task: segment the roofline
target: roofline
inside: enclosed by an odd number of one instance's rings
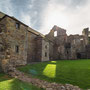
[[[4,19],[6,17],[8,17],[16,21],[17,21],[27,27],[29,27],[27,25],[15,18],[8,15],[3,16],[0,20],[0,21]]]
[[[3,15],[8,15],[4,13],[0,11],[0,13],[5,14]]]
[[[27,31],[32,33],[38,36],[38,35],[31,31],[27,29]]]
[[[28,27],[28,31],[33,33],[37,35],[41,35],[39,36],[44,37],[46,36],[41,33],[35,30],[30,27]],[[30,29],[32,30],[29,30]]]
[[[27,31],[28,31],[36,35],[40,35],[42,37],[46,36],[37,31],[33,29],[27,25],[17,19],[6,14],[0,19],[0,21],[7,17],[8,17],[16,21],[17,21],[22,24],[28,28],[29,28],[34,31],[31,31],[27,29]],[[35,31],[37,33],[32,32]],[[2,12],[1,11],[1,13],[2,13]]]

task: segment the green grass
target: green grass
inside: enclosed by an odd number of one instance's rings
[[[10,77],[4,74],[0,74],[0,90],[42,90],[44,89],[40,89],[28,83],[26,83],[14,78],[10,78]]]
[[[89,89],[90,87],[90,60],[63,60],[61,61],[56,61],[44,62],[36,64],[29,65],[23,66],[17,69],[19,69],[19,70],[29,74],[33,76],[31,77],[39,78],[43,80],[45,80],[51,82],[55,82],[65,84],[71,84],[79,86],[81,88],[85,89]]]

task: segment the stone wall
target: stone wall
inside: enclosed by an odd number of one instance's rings
[[[1,33],[3,29],[4,34],[3,32],[2,36],[3,38],[1,39],[5,41],[7,47],[4,53],[5,58],[2,61],[2,66],[4,70],[9,67],[9,65],[17,66],[20,65],[24,65],[31,62],[44,61],[49,60],[49,42],[42,36],[45,36],[41,34],[30,28],[21,22],[14,18],[13,17],[5,16],[0,22],[0,24],[2,28],[0,28]],[[40,36],[41,38],[41,39],[37,37]]]
[[[8,69],[10,64],[12,64],[14,66],[21,65],[25,65],[27,62],[27,44],[26,46],[27,42],[27,33],[26,31],[27,27],[16,20],[13,20],[13,19],[9,17],[5,17],[4,20],[3,18],[1,22],[0,20],[0,23],[2,27],[2,32],[0,34],[2,35],[2,39],[4,43],[3,42],[4,49],[5,47],[3,54],[4,52],[4,58],[2,60],[2,64],[1,64],[3,69],[5,70]],[[16,29],[16,23],[19,23],[20,24],[20,28]],[[17,47],[18,51],[16,49]]]
[[[66,30],[56,26],[55,26],[51,29],[51,31],[49,32],[49,34],[46,35],[46,38],[47,38],[52,41],[53,44],[53,46],[51,46],[52,44],[51,43],[49,47],[54,49],[51,50],[51,49],[49,50],[50,53],[54,52],[53,55],[50,54],[50,58],[53,58],[53,60],[65,59],[65,48],[64,48],[64,45],[66,43],[67,40],[67,34],[66,34]],[[54,36],[54,34],[57,31],[57,36]],[[52,57],[51,56],[52,56]]]
[[[8,43],[6,41],[6,36],[7,38],[6,32],[7,32],[6,28],[5,24],[6,26],[6,19],[5,19],[1,21],[0,22],[0,71],[2,71],[3,67],[2,69],[3,65],[2,63],[7,57],[7,56],[6,52],[8,47]]]
[[[48,40],[43,39],[42,42],[42,54],[41,61],[49,61],[49,44]]]
[[[67,58],[65,52],[66,52],[65,49],[65,45],[67,41],[67,35],[66,34],[64,35],[60,35],[56,37],[55,38],[54,45],[54,49],[55,55],[54,56],[55,58],[54,59],[58,60],[62,59],[66,59]]]
[[[83,90],[78,87],[79,86],[74,86],[70,84],[61,84],[53,82],[53,83],[42,80],[36,78],[32,78],[31,76],[26,75],[26,74],[15,69],[14,70],[13,72],[9,72],[8,74],[13,77],[25,82],[33,84],[33,85],[38,87],[41,88],[45,89],[46,90]],[[86,90],[86,89],[85,88],[85,90]],[[89,90],[89,89],[88,88],[88,90]]]
[[[24,65],[28,62],[26,61],[27,59],[27,26],[24,25],[19,22],[8,17],[7,18],[7,23],[6,27],[7,25],[6,31],[7,29],[7,42],[8,42],[10,46],[10,50],[9,48],[11,62],[15,64],[16,65]],[[19,25],[19,28],[16,28],[16,23],[20,24]]]
[[[27,55],[27,59],[28,63],[38,61],[37,59],[36,61],[36,56],[35,58],[36,54],[36,47],[37,47],[36,43],[36,39],[34,39],[38,36],[37,35],[29,31],[28,32],[28,39],[27,46],[28,44]],[[30,28],[29,27],[29,29],[30,29]]]
[[[2,72],[1,61],[0,63],[0,72]]]
[[[82,34],[85,38],[86,45],[89,44],[88,37],[90,37],[90,33],[89,28],[84,28],[82,32]]]
[[[0,38],[0,73],[2,70],[2,60],[4,60],[5,56],[5,51],[4,48],[5,50],[3,42],[1,39],[1,35]]]
[[[80,54],[80,53],[85,53],[85,46],[86,44],[85,44],[86,42],[85,42],[85,38],[82,35],[70,35],[70,36],[68,36],[67,41],[68,41],[68,43],[71,43],[71,47],[70,50],[71,50],[71,55],[69,55],[70,59],[77,59],[78,57],[77,57],[77,54]],[[83,57],[81,57],[82,59]],[[82,55],[82,56],[84,56]]]
[[[87,58],[90,58],[90,54],[89,56],[90,50],[89,42],[90,36],[89,38],[90,32],[88,28],[87,28],[82,31],[83,35],[71,35],[67,36],[66,31],[66,30],[61,28],[57,26],[54,26],[48,34],[46,35],[45,36],[29,27],[16,19],[13,17],[11,17],[0,12],[0,18],[3,17],[3,19],[0,19],[0,50],[4,49],[3,50],[3,51],[4,52],[0,51],[0,67],[4,68],[5,70],[5,65],[7,65],[6,69],[11,64],[15,66],[20,65],[24,65],[31,62],[45,61],[52,60],[69,59]],[[54,34],[55,34],[55,32],[57,32],[56,35],[57,33],[56,37]],[[86,53],[87,52],[89,53]]]
[[[87,45],[86,48],[86,58],[89,59],[90,59],[90,45]]]
[[[56,26],[54,26],[49,33],[50,34],[48,34],[45,36],[53,42],[53,46],[54,46],[53,50],[54,54],[53,52],[53,58],[54,60],[67,59],[77,59],[82,58],[80,59],[87,58],[86,55],[86,47],[89,43],[89,38],[88,40],[89,35],[89,31],[88,28],[84,29],[83,31],[83,35],[77,35],[79,34],[75,35],[71,35],[67,36],[66,31],[66,30]],[[54,36],[54,34],[57,30],[57,36]],[[69,45],[71,46],[68,46]],[[50,52],[51,54],[51,51]]]
[[[43,37],[40,36],[36,37],[35,41],[36,39],[36,60],[40,62],[42,59],[41,60],[42,56],[42,38]]]
[[[56,26],[57,25],[55,25],[46,36],[48,38],[53,41],[55,38],[56,37],[62,36],[66,36],[67,34],[66,35],[66,30]],[[57,34],[55,37],[55,31],[56,33],[57,31],[56,35]]]
[[[49,41],[49,60],[54,60],[53,53],[54,55],[54,45],[52,41]]]
[[[36,39],[36,59],[39,61],[49,61],[49,41],[47,39],[40,36],[39,35]]]

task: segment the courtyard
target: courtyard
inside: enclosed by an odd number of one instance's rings
[[[64,84],[70,84],[79,86],[81,88],[85,89],[89,89],[90,87],[90,60],[88,59],[85,59],[81,60],[62,60],[52,61],[46,62],[42,62],[35,64],[31,64],[17,68],[21,71],[24,72],[29,75],[33,77],[34,78],[38,78],[42,80],[45,80],[49,82],[54,82]]]

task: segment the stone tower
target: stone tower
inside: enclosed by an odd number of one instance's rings
[[[89,35],[89,28],[84,28],[82,32],[82,34],[85,38],[86,46],[89,42],[89,39],[88,41]]]

